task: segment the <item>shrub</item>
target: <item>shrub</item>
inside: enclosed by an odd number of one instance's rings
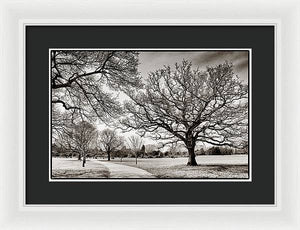
[[[208,155],[221,155],[221,152],[219,147],[211,147],[208,151]]]
[[[226,147],[225,148],[221,148],[221,151],[222,155],[233,155],[234,153],[233,149]]]
[[[230,155],[234,154],[234,153],[233,149],[226,147],[212,147],[208,149],[205,153],[207,155]]]

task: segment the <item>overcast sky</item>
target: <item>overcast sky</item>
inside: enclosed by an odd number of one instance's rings
[[[208,66],[212,66],[220,64],[227,60],[228,62],[232,62],[234,66],[234,70],[235,74],[239,76],[245,83],[248,83],[248,51],[244,51],[238,50],[240,51],[198,51],[172,52],[168,51],[166,52],[161,51],[155,52],[140,52],[139,58],[140,60],[139,70],[143,77],[147,77],[149,72],[161,68],[165,65],[170,65],[172,68],[176,62],[181,63],[183,59],[190,61],[192,61],[192,63],[195,68],[199,67],[199,68],[204,70]]]

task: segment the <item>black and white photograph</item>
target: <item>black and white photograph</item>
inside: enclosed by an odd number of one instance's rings
[[[51,113],[49,121],[50,128],[49,177],[50,181],[63,180],[120,180],[129,179],[138,181],[169,180],[233,180],[249,180],[251,176],[251,134],[251,49],[73,49],[51,48],[49,52],[49,80],[50,88],[49,105]]]

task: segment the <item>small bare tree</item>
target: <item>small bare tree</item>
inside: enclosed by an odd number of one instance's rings
[[[165,140],[168,144],[182,142],[187,149],[189,154],[188,165],[197,165],[195,154],[195,147],[197,142],[207,143],[218,146],[224,145],[238,147],[242,148],[248,137],[248,85],[240,81],[233,71],[233,65],[227,62],[213,67],[207,67],[206,71],[201,71],[198,69],[192,69],[191,63],[187,61],[183,61],[181,65],[176,64],[173,72],[169,66],[150,73],[144,88],[136,91],[128,91],[127,93],[131,100],[125,103],[125,109],[128,116],[120,122],[125,126],[127,131],[138,130],[141,136],[145,135],[146,133],[156,140]]]
[[[130,148],[134,151],[136,160],[136,165],[137,163],[137,159],[143,145],[143,141],[142,140],[139,136],[135,135],[133,135],[128,138],[128,144]]]
[[[82,121],[78,123],[70,125],[66,127],[65,126],[64,132],[61,139],[61,145],[66,147],[66,149],[70,150],[70,151],[78,153],[78,157],[79,161],[82,157],[82,167],[85,167],[86,160],[86,156],[88,152],[91,148],[92,146],[95,142],[97,135],[97,131],[95,127],[90,123],[86,121]]]
[[[83,121],[78,124],[79,125],[75,125],[74,130],[73,137],[75,141],[76,144],[81,151],[82,153],[82,166],[85,167],[86,160],[86,156],[88,151],[91,147],[91,144],[96,140],[97,134],[97,129],[91,124],[85,121]]]
[[[66,151],[71,152],[73,157],[74,153],[78,156],[78,160],[81,160],[82,154],[82,152],[79,146],[74,138],[74,130],[76,122],[72,114],[63,112],[59,110],[57,105],[52,105],[52,124],[51,122],[52,128],[52,144],[55,144],[59,146]]]
[[[107,154],[108,160],[109,161],[110,161],[112,152],[113,152],[123,147],[124,142],[122,137],[118,136],[116,131],[115,130],[105,129],[99,133],[99,140],[100,144],[103,148]]]

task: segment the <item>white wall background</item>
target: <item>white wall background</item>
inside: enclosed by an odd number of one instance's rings
[[[300,200],[298,195],[300,190],[299,143],[300,139],[299,126],[300,113],[299,108],[300,58],[299,54],[300,46],[300,5],[298,0],[271,0],[261,1],[237,0],[211,1],[177,0],[148,1],[130,0],[105,1],[87,0],[83,1],[77,0],[46,0],[42,1],[34,0],[1,0],[0,8],[0,123],[0,229],[181,229],[296,229],[300,229]],[[277,143],[277,192],[278,204],[277,208],[261,207],[142,207],[34,207],[26,208],[22,207],[23,197],[23,133],[24,129],[23,118],[23,78],[22,39],[20,34],[24,20],[28,22],[61,23],[126,23],[219,23],[223,24],[234,23],[278,23],[277,90]]]

